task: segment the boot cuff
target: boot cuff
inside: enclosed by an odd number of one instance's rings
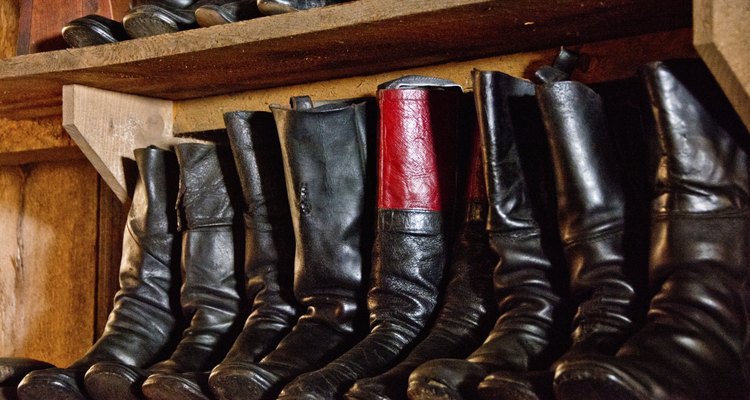
[[[378,231],[384,231],[397,232],[422,235],[435,235],[442,232],[442,216],[440,212],[421,210],[400,210],[380,209],[378,212]]]

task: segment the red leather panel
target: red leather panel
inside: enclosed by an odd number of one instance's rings
[[[378,91],[378,98],[380,109],[380,126],[378,170],[379,176],[378,207],[382,209],[415,209],[435,211],[448,210],[455,193],[455,169],[458,101],[461,92],[451,90],[425,89],[386,89]]]

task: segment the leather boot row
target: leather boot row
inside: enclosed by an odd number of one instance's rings
[[[476,128],[462,119],[462,89],[452,81],[410,75],[384,84],[378,90],[379,123],[376,136],[367,120],[372,107],[362,101],[314,104],[309,97],[293,97],[289,107],[272,106],[272,112],[233,112],[225,115],[229,145],[185,143],[176,147],[176,164],[171,152],[150,147],[136,152],[140,175],[126,229],[120,291],[104,335],[81,360],[64,369],[50,368],[28,373],[19,386],[20,399],[148,398],[153,399],[478,399],[743,399],[748,395],[746,283],[750,181],[747,162],[748,133],[702,65],[695,62],[654,63],[641,69],[643,112],[625,116],[592,88],[570,79],[570,60],[561,55],[553,66],[540,69],[535,83],[490,70],[473,72]],[[178,305],[173,293],[181,274],[184,279]]]
[[[67,23],[61,30],[63,38],[70,47],[83,47],[117,42],[130,39],[170,33],[202,27],[207,27],[252,19],[264,15],[273,15],[307,10],[344,2],[345,0],[131,0],[130,9],[121,22],[94,14],[75,19]]]

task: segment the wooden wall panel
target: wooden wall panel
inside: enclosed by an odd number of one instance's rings
[[[0,320],[2,324],[0,338],[0,356],[23,356],[42,359],[61,365],[66,365],[82,355],[92,343],[96,310],[97,246],[97,217],[98,199],[97,176],[93,168],[85,161],[42,163],[19,167],[0,168],[0,232],[0,271]]]
[[[18,0],[0,0],[0,25],[2,32],[0,35],[0,59],[15,56],[16,43],[18,35],[19,9],[19,5]]]

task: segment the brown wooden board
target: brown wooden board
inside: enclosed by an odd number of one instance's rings
[[[282,86],[435,64],[593,41],[690,26],[690,3],[682,0],[615,0],[603,2],[585,2],[569,0],[520,1],[512,0],[442,0],[420,1],[386,0],[358,0],[330,7],[141,39],[114,44],[24,56],[0,61],[0,117],[27,118],[60,113],[61,85],[74,83],[121,92],[175,100],[201,97],[254,89]]]
[[[97,198],[96,171],[87,163],[81,160],[72,162],[44,163],[20,167],[0,167],[0,270],[0,356],[22,356],[40,359],[64,366],[81,356],[92,343],[94,330],[95,297],[92,290],[95,286],[97,255]]]

